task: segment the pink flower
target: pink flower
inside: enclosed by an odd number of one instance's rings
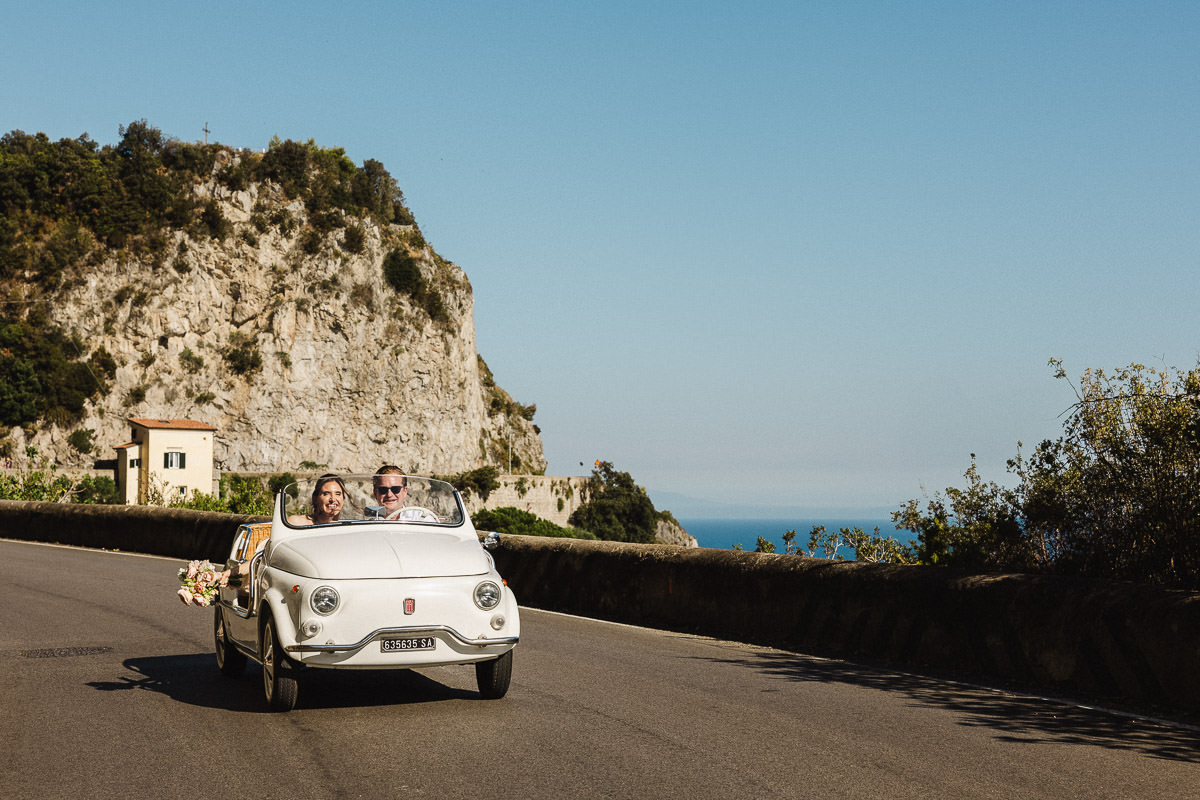
[[[182,585],[177,593],[180,598],[185,604],[206,607],[215,602],[219,587],[227,585],[229,575],[228,571],[218,572],[216,566],[207,560],[195,560],[188,563],[177,572]]]

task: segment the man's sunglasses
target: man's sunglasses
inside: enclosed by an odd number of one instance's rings
[[[408,487],[404,485],[398,486],[379,486],[374,488],[377,495],[382,496],[390,494],[398,495]]]

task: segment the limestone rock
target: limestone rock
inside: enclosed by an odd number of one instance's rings
[[[29,444],[64,467],[82,467],[114,455],[113,447],[131,440],[127,417],[191,418],[217,427],[215,455],[218,470],[253,471],[293,470],[306,461],[336,471],[369,471],[390,462],[418,474],[450,474],[488,464],[508,466],[510,445],[515,466],[526,472],[544,472],[545,460],[538,431],[507,394],[484,379],[476,350],[472,289],[462,269],[438,256],[411,227],[346,219],[363,227],[364,248],[355,254],[342,247],[344,228],[326,233],[316,249],[300,234],[307,214],[302,203],[285,201],[269,184],[234,193],[210,183],[197,189],[204,202],[214,198],[233,230],[225,239],[193,238],[180,230],[169,233],[165,249],[150,257],[103,251],[69,277],[51,304],[51,319],[84,343],[84,358],[103,346],[119,365],[108,392],[89,403],[83,419],[63,427],[49,422],[8,431],[15,459],[22,460]],[[394,248],[408,251],[446,310],[446,320],[437,321],[409,295],[397,293],[383,278],[382,263]],[[77,429],[95,430],[96,452],[83,456],[67,444],[68,434]],[[284,211],[299,223],[293,230],[263,222]]]
[[[679,525],[669,520],[659,519],[655,533],[656,541],[660,543],[690,547],[698,547],[698,541]]]

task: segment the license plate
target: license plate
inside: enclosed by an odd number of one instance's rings
[[[391,639],[381,639],[381,652],[411,651],[420,650],[431,650],[435,649],[435,637],[417,637],[415,638]]]

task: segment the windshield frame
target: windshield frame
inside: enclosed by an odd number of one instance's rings
[[[413,525],[442,530],[460,528],[469,520],[461,495],[455,487],[445,481],[425,476],[363,473],[349,474],[327,474],[303,478],[282,488],[277,496],[277,507],[283,524],[294,530],[324,529],[367,524],[400,525]],[[312,513],[313,494],[319,482],[328,495],[329,507],[338,507],[337,519],[314,523]],[[377,499],[376,483],[403,484],[403,491],[384,491],[384,500]],[[308,522],[296,521],[301,517],[308,518]],[[337,489],[328,485],[336,483]]]

